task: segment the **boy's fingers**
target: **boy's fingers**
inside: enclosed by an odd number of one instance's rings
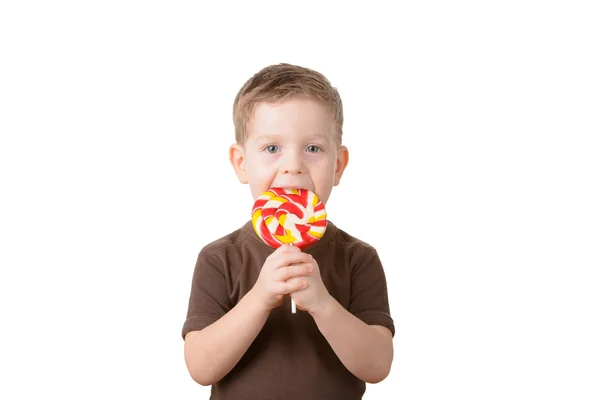
[[[279,256],[276,262],[279,268],[294,264],[307,263],[312,263],[312,256],[306,253],[300,252],[289,252],[279,255]]]
[[[289,279],[294,277],[310,275],[312,273],[313,269],[312,263],[306,263],[302,264],[299,264],[287,267],[280,268],[277,272],[277,280],[283,281],[287,281]]]
[[[293,279],[291,280],[286,282],[282,284],[282,288],[285,290],[285,294],[289,294],[306,288],[308,284],[305,280],[297,279]]]
[[[291,280],[279,282],[274,286],[274,290],[273,294],[278,295],[286,295],[303,289],[308,286],[306,281],[299,278],[292,278]]]
[[[282,245],[276,249],[274,253],[272,254],[280,254],[294,252],[301,252],[301,251],[298,247],[288,244],[286,245]]]
[[[300,249],[293,246],[287,245],[282,245],[267,257],[268,260],[271,260],[275,262],[280,262],[281,258],[284,257],[289,257],[289,256],[294,254],[298,255],[305,254]]]

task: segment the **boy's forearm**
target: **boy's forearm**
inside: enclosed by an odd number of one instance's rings
[[[366,382],[375,383],[382,381],[389,373],[393,357],[393,346],[391,338],[391,334],[387,335],[374,326],[367,325],[345,309],[332,297],[330,302],[320,310],[312,314],[319,329],[345,367],[358,378]]]
[[[187,334],[185,340],[185,359],[190,374],[195,381],[203,385],[211,385],[218,381],[231,371],[245,353],[264,325],[269,314],[269,310],[263,309],[253,297],[253,293],[251,290],[234,308],[218,320],[200,331],[193,331]]]

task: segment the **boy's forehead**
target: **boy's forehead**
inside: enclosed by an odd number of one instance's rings
[[[330,139],[334,136],[335,128],[335,122],[331,110],[320,102],[306,98],[294,98],[271,103],[263,102],[255,103],[247,125],[249,137],[255,139],[274,139],[292,136],[303,136],[301,138]]]

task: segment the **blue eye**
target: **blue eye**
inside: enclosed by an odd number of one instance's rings
[[[267,152],[272,154],[277,152],[279,151],[279,147],[275,145],[270,145],[263,149],[267,151]]]
[[[311,153],[316,153],[320,151],[321,150],[320,147],[319,147],[315,145],[311,145],[307,147],[307,151]]]

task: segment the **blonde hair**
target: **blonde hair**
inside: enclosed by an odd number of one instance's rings
[[[336,140],[339,146],[342,140],[343,114],[342,102],[337,89],[333,87],[327,78],[319,72],[303,67],[282,63],[263,68],[246,82],[238,92],[233,105],[233,118],[235,130],[235,136],[237,144],[244,144],[248,136],[247,125],[256,104],[260,102],[270,103],[279,101],[291,96],[300,95],[319,101],[331,109],[336,129]]]

